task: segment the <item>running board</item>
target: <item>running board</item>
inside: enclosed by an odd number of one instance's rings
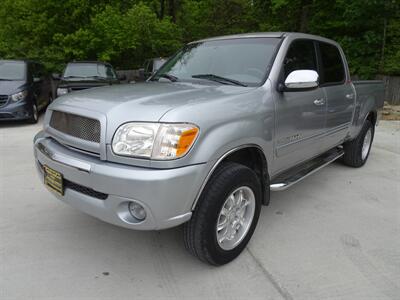
[[[270,191],[282,191],[286,189],[319,170],[333,162],[339,158],[344,155],[344,151],[339,148],[335,148],[309,161],[292,168],[280,174],[275,178],[272,181],[270,185]]]

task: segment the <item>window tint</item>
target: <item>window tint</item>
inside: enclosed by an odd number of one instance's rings
[[[313,41],[309,40],[298,40],[293,42],[289,48],[288,52],[286,55],[284,62],[284,76],[285,78],[292,72],[296,70],[313,70],[317,71],[316,55],[314,46]]]
[[[340,53],[336,46],[325,43],[319,43],[320,53],[321,53],[322,65],[321,83],[339,83],[345,81],[345,76],[344,67]]]

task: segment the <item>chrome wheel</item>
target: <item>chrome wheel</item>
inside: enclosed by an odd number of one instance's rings
[[[33,104],[32,108],[32,112],[33,120],[37,121],[38,119],[38,110],[36,104]]]
[[[241,243],[247,234],[251,226],[255,212],[255,196],[252,190],[246,186],[242,186],[233,191],[226,199],[219,214],[216,229],[217,241],[220,247],[224,250],[231,250]]]
[[[372,138],[372,130],[373,129],[369,128],[365,135],[363,143],[362,150],[361,154],[362,160],[365,160],[369,152],[371,146]]]

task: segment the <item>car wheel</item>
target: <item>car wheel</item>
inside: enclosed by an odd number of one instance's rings
[[[39,114],[37,106],[35,102],[32,103],[31,111],[31,115],[29,121],[29,122],[33,124],[38,122]]]
[[[215,171],[202,193],[196,208],[190,221],[184,224],[184,239],[187,250],[202,261],[214,265],[223,265],[233,260],[243,251],[250,239],[256,227],[260,212],[261,206],[261,185],[254,171],[247,167],[237,163],[229,162],[223,164]]]
[[[351,141],[347,142],[343,145],[344,152],[343,161],[347,165],[353,167],[360,167],[364,165],[368,159],[372,144],[374,136],[374,127],[372,123],[368,120],[366,120],[357,138]]]

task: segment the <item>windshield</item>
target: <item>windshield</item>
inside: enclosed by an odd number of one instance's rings
[[[0,80],[13,80],[20,81],[25,79],[25,76],[26,64],[23,62],[3,61],[0,61]]]
[[[109,66],[101,64],[89,63],[69,63],[65,69],[63,77],[66,78],[88,78],[99,77],[109,79],[115,79],[116,75],[113,69]]]
[[[158,80],[163,77],[172,76],[179,80],[193,80],[193,78],[199,78],[196,80],[208,80],[215,79],[215,81],[222,78],[230,79],[248,86],[257,86],[263,83],[271,63],[280,39],[276,38],[242,38],[235,39],[208,41],[190,44],[185,47],[166,63],[161,68],[155,75],[152,80]],[[227,85],[230,82],[226,81]]]

